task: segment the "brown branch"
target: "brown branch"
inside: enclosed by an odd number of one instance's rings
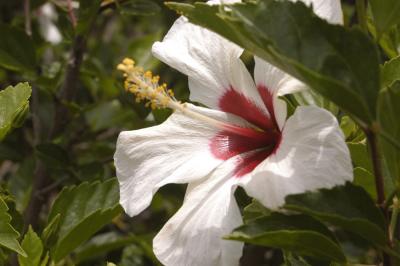
[[[73,11],[72,2],[72,0],[67,0],[68,15],[74,28],[76,28],[77,24],[77,20]]]
[[[389,210],[384,206],[388,206],[385,202],[384,177],[382,173],[381,156],[378,143],[377,132],[378,131],[373,129],[367,130],[366,133],[367,139],[370,145],[371,151],[371,157],[373,166],[377,196],[377,204],[381,209],[385,217],[386,221],[389,221]],[[383,252],[383,265],[388,266],[392,265],[391,261],[391,257],[385,252]],[[387,235],[389,240],[389,246],[391,246],[390,235],[390,229],[387,225]]]
[[[381,159],[378,145],[377,141],[377,137],[375,133],[373,132],[368,132],[367,134],[367,138],[370,145],[371,151],[372,161],[375,178],[375,182],[377,194],[377,203],[379,207],[383,207],[385,200],[384,181],[382,173]]]
[[[86,47],[86,42],[88,34],[84,35],[77,35],[74,40],[71,50],[69,59],[63,84],[60,89],[59,94],[60,103],[56,107],[53,126],[45,140],[47,141],[52,139],[64,130],[69,121],[69,109],[62,103],[72,101],[75,97],[78,86],[80,68],[82,63],[84,54]],[[32,190],[31,199],[24,214],[24,228],[26,231],[30,224],[35,229],[37,229],[39,220],[39,215],[47,197],[43,193],[43,189],[49,186],[51,182],[51,180],[45,164],[38,159],[34,175],[34,182],[32,186]],[[36,145],[41,142],[40,121],[39,119],[35,119],[35,114],[38,115],[38,97],[37,93],[33,93],[32,110],[34,114],[33,125]]]

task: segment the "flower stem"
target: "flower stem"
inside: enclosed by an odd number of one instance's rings
[[[366,9],[365,0],[356,0],[356,6],[357,16],[358,22],[363,32],[364,32],[368,34],[367,18],[366,13]]]

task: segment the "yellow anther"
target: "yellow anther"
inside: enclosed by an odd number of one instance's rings
[[[118,64],[117,69],[121,71],[125,71],[126,69],[126,65],[124,64]]]
[[[152,77],[152,72],[150,71],[146,71],[144,74],[145,77],[151,79]]]
[[[128,58],[125,58],[122,63],[125,65],[132,65],[132,67],[135,63],[132,59]]]
[[[135,66],[133,59],[125,58],[122,63],[117,66],[118,70],[124,72],[125,81],[124,82],[124,87],[126,91],[134,94],[137,102],[139,102],[143,100],[147,100],[146,107],[151,107],[152,109],[170,107],[171,101],[177,102],[173,97],[172,91],[168,89],[166,84],[159,85],[160,76],[153,76],[152,71],[143,71],[142,67]]]

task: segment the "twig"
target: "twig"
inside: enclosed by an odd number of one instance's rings
[[[27,35],[31,36],[32,32],[31,29],[31,25],[30,8],[30,0],[24,0],[24,7],[25,25],[25,31]]]
[[[63,105],[64,102],[68,102],[74,99],[77,90],[79,74],[80,67],[83,59],[84,52],[86,48],[86,36],[79,35],[75,37],[74,42],[68,63],[65,76],[64,81],[59,93],[58,97],[61,102],[56,110],[55,119],[55,123],[51,131],[51,136],[55,136],[61,132],[65,127],[68,122],[67,118],[69,114],[69,111],[67,107]]]
[[[129,1],[127,0],[113,0],[115,1],[110,1],[102,3],[99,10],[100,13],[107,9],[112,8],[117,8],[117,10],[120,6],[120,4],[124,4],[122,3]]]
[[[73,11],[72,2],[72,0],[67,0],[67,4],[68,12],[69,17],[74,28],[76,28],[77,24],[77,20]]]

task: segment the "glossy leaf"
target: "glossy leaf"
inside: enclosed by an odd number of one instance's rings
[[[76,187],[75,186],[66,188],[60,193],[53,206],[50,212],[48,220],[51,221],[58,215],[60,215],[58,238],[55,246],[51,248],[51,255],[54,261],[58,261],[67,255],[83,242],[89,238],[106,224],[110,222],[113,218],[121,212],[119,204],[119,193],[117,181],[114,179],[103,182],[84,183]]]
[[[95,258],[100,254],[104,254],[111,251],[128,245],[136,241],[137,237],[135,236],[123,236],[119,234],[112,232],[102,234],[94,237],[84,245],[80,247],[76,250],[76,262],[80,262]]]
[[[385,225],[384,219],[382,214],[366,191],[361,188],[350,183],[345,184],[347,185],[334,187],[333,189],[322,189],[315,192],[310,192],[302,194],[290,195],[285,198],[286,203],[284,208],[296,211],[313,216],[318,219],[339,227],[359,235],[377,246],[386,246],[386,235],[384,231]]]
[[[346,259],[341,249],[336,242],[335,238],[327,228],[317,220],[305,215],[292,215],[290,216],[277,213],[272,214],[252,221],[247,224],[235,229],[232,234],[227,237],[227,239],[241,241],[252,244],[283,249],[301,255],[309,256],[327,260],[331,260],[345,263]]]
[[[389,87],[383,90],[380,95],[379,100],[379,118],[380,124],[383,130],[393,138],[400,141],[400,80],[395,82]],[[385,160],[388,171],[392,178],[396,183],[398,185],[400,181],[400,150],[385,139],[382,138],[381,141]]]
[[[21,123],[18,121],[21,116],[24,116],[29,108],[29,99],[31,95],[31,89],[28,83],[20,83],[14,87],[10,86],[0,92],[0,140],[2,140],[7,133],[15,126]]]
[[[379,87],[379,66],[376,46],[367,36],[357,29],[346,29],[340,26],[328,24],[325,20],[319,18],[300,1],[294,3],[286,1],[261,0],[256,4],[250,2],[230,6],[233,12],[223,11],[217,7],[201,3],[193,5],[174,3],[169,3],[168,6],[188,17],[191,22],[205,27],[238,44],[304,82],[348,113],[360,124],[364,127],[376,120],[376,104]]]
[[[29,227],[28,231],[27,231],[22,242],[22,246],[28,255],[26,257],[18,256],[18,261],[20,266],[39,266],[40,264],[41,258],[43,251],[43,245],[41,240],[31,227]]]
[[[23,249],[20,245],[17,239],[19,238],[19,234],[10,224],[12,218],[11,217],[8,212],[8,208],[6,204],[3,200],[4,199],[0,198],[0,246],[4,247],[13,251],[21,255],[22,256],[27,256],[26,252]]]

